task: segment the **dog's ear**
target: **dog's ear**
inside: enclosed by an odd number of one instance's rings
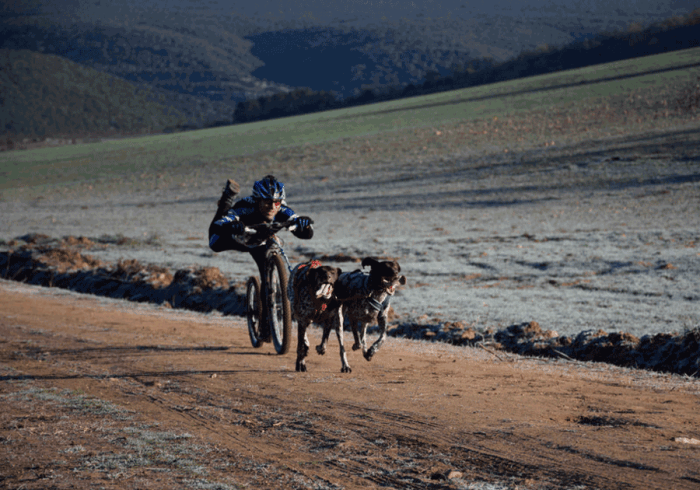
[[[399,284],[401,285],[405,285],[407,282],[406,276],[403,275],[399,277]]]
[[[379,262],[375,259],[371,257],[367,257],[363,259],[361,264],[363,268],[367,266],[370,266],[370,268],[376,266]]]
[[[338,268],[336,268],[336,270],[338,277],[342,274],[342,269]]]

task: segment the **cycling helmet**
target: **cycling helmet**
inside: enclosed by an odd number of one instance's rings
[[[253,187],[253,192],[252,196],[257,199],[267,199],[280,200],[284,203],[286,198],[286,194],[283,183],[279,182],[273,175],[267,175],[261,181],[256,181]]]

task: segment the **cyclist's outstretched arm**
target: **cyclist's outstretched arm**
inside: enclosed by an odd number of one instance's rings
[[[291,228],[292,233],[297,237],[303,239],[309,239],[313,237],[313,220],[307,216],[299,216],[291,209],[285,206],[280,210],[280,214],[284,217],[285,220],[294,220],[294,228]]]

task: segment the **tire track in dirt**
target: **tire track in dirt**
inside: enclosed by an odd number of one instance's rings
[[[515,473],[522,475],[546,475],[549,479],[570,485],[591,485],[596,488],[614,488],[614,483],[599,477],[592,477],[586,462],[581,465],[569,463],[558,465],[556,453],[561,453],[562,449],[568,452],[575,452],[574,448],[558,446],[539,440],[494,431],[491,444],[477,444],[472,432],[451,427],[446,429],[443,424],[432,422],[423,417],[371,408],[355,404],[335,402],[336,410],[346,415],[352,421],[344,423],[338,418],[328,414],[325,426],[341,425],[352,428],[369,444],[381,435],[391,434],[392,441],[385,444],[389,447],[416,448],[410,460],[425,459],[418,454],[432,453],[433,457],[428,459],[449,460],[457,468],[467,460],[472,467],[489,468],[496,474]],[[588,459],[601,463],[635,467],[636,464],[609,460],[589,454]],[[508,446],[538,448],[526,457],[521,452],[511,453]],[[359,468],[367,472],[367,462],[363,461]],[[364,424],[357,422],[358,418],[372,421]],[[375,483],[390,483],[385,479],[379,479]],[[320,438],[323,434],[317,434],[312,438]],[[401,466],[395,459],[393,466]],[[385,469],[385,463],[376,467]],[[408,484],[403,480],[395,483]],[[640,485],[644,482],[643,478],[638,481]],[[409,485],[405,488],[415,488]]]
[[[211,415],[206,418],[198,408],[202,406],[230,405],[229,399],[222,392],[202,391],[196,387],[196,379],[207,373],[172,370],[167,373],[170,383],[181,387],[175,390],[150,379],[163,377],[165,372],[138,370],[136,364],[128,374],[114,374],[122,383],[110,383],[111,392],[115,387],[120,393],[115,398],[130,399],[129,406],[138,405],[140,415],[157,420],[176,419],[191,432],[210,434],[233,450],[258,462],[268,460],[272,447],[281,453],[293,451],[297,460],[313,460],[313,451],[306,456],[303,448],[325,446],[338,450],[332,461],[342,457],[344,465],[323,463],[324,467],[331,467],[339,481],[351,480],[359,476],[381,486],[408,488],[425,488],[425,475],[412,481],[401,471],[402,467],[421,466],[417,461],[436,466],[435,460],[451,459],[447,453],[461,437],[446,436],[441,425],[407,413],[397,413],[356,403],[336,402],[330,399],[318,400],[313,406],[317,409],[308,416],[314,423],[295,433],[295,441],[291,447],[286,446],[287,437],[279,441],[273,438],[266,438],[264,443],[258,443],[260,427],[271,427],[267,420],[272,407],[286,407],[290,401],[280,397],[268,396],[263,400],[256,394],[244,391],[237,394],[246,400],[243,405],[257,407],[256,412],[248,411],[241,415],[247,420],[256,422],[240,424],[250,433],[243,436],[228,429],[234,421]],[[49,354],[51,361],[39,367],[53,371],[52,376],[39,376],[45,379],[80,379],[83,391],[94,393],[101,391],[101,385],[116,377],[104,374],[100,364],[104,359],[95,355],[101,348],[76,349],[68,348],[50,350],[48,345],[35,345],[21,354],[35,363],[46,363],[37,358],[37,353]],[[510,471],[515,468],[524,473],[526,468],[521,464],[471,448],[469,459],[476,465]],[[336,437],[327,433],[328,428],[339,426],[350,433],[353,440],[349,451],[345,451],[342,444],[327,444]],[[386,449],[397,451],[397,447],[412,448],[409,455],[387,454]],[[321,473],[308,469],[302,473],[308,478],[320,478]],[[295,415],[279,410],[275,416],[284,419],[294,419]],[[81,344],[79,337],[64,336],[62,342]],[[389,434],[391,440],[379,445],[375,441]],[[357,446],[375,448],[372,452],[354,450]],[[77,352],[88,353],[86,358],[78,360]],[[155,349],[137,349],[142,352]],[[28,373],[29,378],[37,377]]]
[[[232,462],[229,472],[250,485],[269,488],[308,488],[313,482],[320,488],[383,486],[399,488],[458,488],[459,482],[480,481],[521,483],[531,481],[543,488],[692,488],[690,464],[698,459],[692,448],[674,448],[673,452],[655,449],[676,435],[695,436],[697,396],[686,392],[698,383],[688,379],[680,391],[661,386],[650,389],[623,380],[631,374],[605,374],[614,368],[594,368],[603,381],[567,373],[588,372],[584,364],[550,364],[513,358],[501,363],[485,354],[477,363],[471,350],[393,340],[372,363],[359,362],[350,376],[337,374],[337,356],[314,356],[311,373],[294,373],[293,357],[277,356],[249,347],[245,327],[231,328],[229,322],[203,318],[178,320],[175,311],[159,316],[94,307],[96,300],[76,302],[14,296],[12,301],[2,300],[0,362],[18,370],[6,380],[28,380],[84,392],[123,407],[169,431],[191,433],[218,451],[218,458]],[[629,423],[610,429],[575,422],[577,417],[620,413],[634,409]],[[452,470],[458,470],[463,478],[445,479]],[[320,332],[312,331],[312,345]]]
[[[271,445],[268,440],[261,444],[246,424],[230,424],[226,419],[204,416],[196,407],[197,399],[191,393],[179,391],[158,392],[157,383],[142,380],[147,377],[162,376],[163,372],[145,372],[114,376],[101,374],[99,365],[91,362],[97,358],[89,358],[84,362],[66,362],[60,359],[48,360],[36,358],[36,352],[48,352],[47,345],[38,345],[27,349],[27,345],[15,344],[15,358],[23,358],[22,372],[5,378],[21,380],[33,380],[56,383],[60,386],[73,386],[72,381],[79,381],[80,391],[114,401],[148,420],[157,421],[166,421],[169,428],[180,426],[188,432],[197,434],[217,447],[222,447],[237,460],[245,460],[250,472],[256,474],[255,468],[272,465],[275,460],[270,458]],[[173,373],[170,383],[180,383],[187,388],[194,378],[198,373],[181,373]],[[282,474],[275,470],[267,470],[276,478],[284,479]],[[231,430],[231,426],[244,429],[240,432]],[[255,418],[255,414],[249,411],[247,418]],[[304,488],[282,485],[278,488]],[[70,352],[75,349],[64,349],[63,352]],[[9,360],[3,355],[2,363]],[[284,449],[277,444],[279,453]],[[256,485],[252,479],[249,484]]]
[[[151,416],[154,420],[169,419],[179,419],[182,425],[193,431],[197,428],[221,438],[233,441],[235,450],[252,459],[257,459],[269,452],[269,444],[257,445],[255,440],[230,430],[231,424],[221,419],[203,417],[200,412],[184,408],[197,406],[196,395],[180,390],[169,390],[164,394],[159,388],[167,389],[167,385],[150,380],[168,377],[171,384],[181,384],[186,387],[194,377],[209,374],[203,371],[186,370],[156,371],[138,370],[138,365],[129,365],[129,370],[121,369],[115,373],[104,373],[103,363],[114,361],[99,354],[105,350],[123,359],[125,353],[169,352],[188,351],[192,348],[171,348],[160,346],[122,346],[110,348],[101,345],[82,347],[86,341],[79,336],[46,334],[42,332],[34,332],[40,334],[40,338],[33,341],[31,345],[13,344],[14,350],[11,358],[25,359],[24,373],[5,377],[5,379],[28,380],[42,380],[53,382],[77,380],[85,392],[109,394],[109,398],[120,400],[128,406],[136,404],[140,407],[139,415]],[[39,344],[41,339],[49,338],[51,343]],[[254,417],[253,413],[248,413],[248,417]],[[206,352],[216,349],[202,349]],[[109,383],[107,391],[104,384]]]

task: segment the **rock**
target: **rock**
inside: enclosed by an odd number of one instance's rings
[[[456,470],[450,469],[451,470],[442,471],[433,473],[430,478],[433,480],[449,480],[453,479],[462,478],[463,476],[462,472]]]
[[[681,437],[677,437],[673,439],[675,440],[673,441],[686,444],[699,445],[700,445],[700,440],[692,438]]]
[[[460,472],[455,470],[449,470],[445,475],[445,479],[448,480],[460,478],[464,475]]]

